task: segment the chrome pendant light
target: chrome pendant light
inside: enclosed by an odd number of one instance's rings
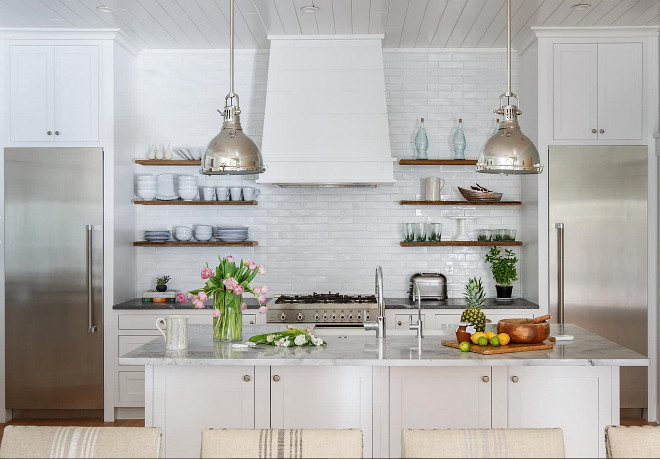
[[[498,131],[489,138],[483,146],[477,161],[476,171],[481,173],[502,174],[540,174],[543,169],[538,151],[531,140],[523,134],[517,120],[517,116],[523,113],[518,109],[519,97],[511,91],[511,0],[507,0],[507,45],[508,85],[507,92],[500,96],[500,108],[494,111],[502,116],[504,120],[500,125]],[[511,99],[515,99],[516,104],[513,104]]]
[[[236,175],[259,174],[265,171],[262,156],[256,144],[243,132],[240,121],[239,97],[234,91],[234,0],[230,0],[230,92],[225,98],[224,111],[217,110],[223,115],[224,120],[221,130],[211,141],[202,157],[201,173],[208,175]]]

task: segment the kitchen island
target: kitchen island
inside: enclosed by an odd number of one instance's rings
[[[283,348],[273,347],[237,348],[229,344],[212,342],[211,326],[190,326],[188,350],[166,351],[162,339],[150,342],[120,358],[120,365],[145,365],[146,425],[162,427],[164,434],[165,457],[198,455],[201,429],[208,427],[246,428],[361,428],[364,433],[364,457],[397,457],[400,453],[400,430],[411,428],[563,427],[567,457],[604,457],[604,427],[619,422],[619,367],[624,366],[648,366],[646,357],[576,326],[567,326],[566,332],[575,335],[575,341],[556,344],[553,350],[484,356],[441,346],[441,341],[450,337],[428,334],[420,340],[411,332],[388,331],[388,338],[377,340],[373,334],[324,335],[324,330],[317,331],[329,344],[323,347]],[[281,326],[245,326],[244,337],[279,330]]]

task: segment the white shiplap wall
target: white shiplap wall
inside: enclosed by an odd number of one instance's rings
[[[520,209],[512,207],[417,208],[397,204],[400,199],[422,199],[422,180],[429,175],[440,176],[447,181],[442,197],[460,199],[455,185],[479,184],[504,192],[504,200],[520,199],[520,178],[477,175],[471,167],[403,167],[396,164],[394,173],[397,184],[374,189],[338,188],[285,189],[263,186],[258,207],[182,207],[138,206],[136,237],[146,228],[196,224],[244,224],[250,227],[251,238],[260,242],[258,247],[224,251],[202,248],[138,248],[138,291],[151,288],[157,275],[172,275],[171,288],[188,289],[200,286],[199,271],[207,260],[212,265],[218,254],[252,258],[267,267],[268,273],[260,279],[275,293],[325,291],[372,292],[374,266],[383,265],[386,296],[406,296],[409,275],[419,271],[440,271],[448,275],[450,297],[460,297],[468,276],[481,276],[493,297],[495,285],[483,260],[486,248],[400,248],[402,222],[442,221],[444,235],[454,235],[457,226],[451,216],[475,216],[480,218],[467,226],[470,233],[476,228],[513,228],[520,232]],[[413,141],[421,115],[426,118],[430,158],[449,157],[449,134],[459,117],[463,117],[468,145],[465,156],[475,158],[494,120],[492,109],[506,86],[506,57],[503,50],[447,50],[426,52],[384,51],[392,153],[398,158],[414,157]],[[216,134],[222,120],[216,112],[228,89],[227,52],[192,52],[154,52],[141,54],[138,65],[139,146],[136,156],[141,157],[150,142],[170,142],[174,145],[204,145]],[[243,127],[260,144],[263,124],[268,60],[267,52],[242,51],[236,55],[236,90],[241,98]],[[239,184],[252,182],[237,177],[201,178],[200,184]],[[136,173],[192,172],[193,168],[170,169],[136,166]],[[517,57],[514,53],[514,89],[517,82]],[[453,274],[448,274],[446,262],[453,262]],[[521,293],[517,282],[513,295]]]

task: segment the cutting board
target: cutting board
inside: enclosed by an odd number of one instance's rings
[[[486,346],[482,346],[471,344],[470,351],[480,354],[487,355],[501,354],[519,352],[543,350],[553,349],[553,343],[543,342],[542,343],[532,344],[517,344],[513,343],[503,346],[493,346],[489,344]],[[457,340],[441,341],[442,345],[454,348],[459,349],[459,344]]]

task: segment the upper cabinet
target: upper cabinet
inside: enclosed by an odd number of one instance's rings
[[[99,142],[99,47],[94,45],[76,46],[60,45],[56,46],[12,45],[9,52],[10,59],[9,103],[10,142]]]
[[[553,139],[558,140],[610,141],[617,140],[641,140],[643,136],[643,83],[643,44],[639,42],[626,42],[618,43],[553,43]]]

